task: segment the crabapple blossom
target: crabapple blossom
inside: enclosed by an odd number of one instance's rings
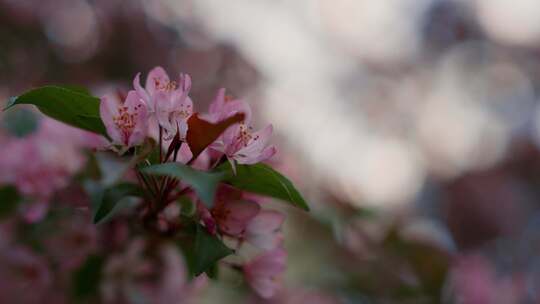
[[[245,118],[244,122],[236,124],[228,128],[216,142],[210,147],[225,154],[234,167],[234,162],[241,164],[254,164],[271,158],[276,152],[276,148],[272,145],[268,146],[268,142],[271,136],[273,129],[272,124],[254,133],[250,125],[251,115],[251,110],[248,104],[240,100],[234,100],[227,97],[223,89],[218,92],[216,97],[210,106],[209,111],[209,117],[214,120],[222,119],[233,115],[240,112],[245,113]]]
[[[219,90],[211,104],[209,106],[209,113],[204,117],[209,120],[214,122],[222,120],[227,118],[237,113],[244,113],[245,117],[245,120],[250,121],[252,116],[251,109],[248,104],[244,101],[239,99],[235,99],[228,95],[226,95],[226,89],[224,88],[219,89]]]
[[[249,221],[245,231],[244,239],[258,248],[265,250],[271,250],[281,245],[283,239],[283,235],[280,229],[285,219],[284,214],[273,210],[262,210],[259,214]]]
[[[119,145],[128,148],[141,144],[147,135],[147,111],[144,104],[135,91],[129,91],[126,98],[123,102],[115,95],[109,95],[101,98],[100,109],[100,115],[103,122],[111,139],[113,144]]]
[[[193,103],[191,99],[188,95],[191,88],[191,79],[189,75],[181,73],[177,81],[171,81],[167,73],[163,68],[158,66],[151,70],[146,78],[145,89],[140,85],[140,73],[136,75],[133,84],[137,93],[146,104],[149,115],[149,121],[150,135],[156,139],[159,135],[158,131],[159,126],[163,127],[165,139],[171,139],[179,131],[180,137],[184,140],[187,130],[187,120],[193,112]]]
[[[260,207],[256,202],[244,200],[229,200],[218,202],[214,208],[212,208],[211,213],[217,224],[218,229],[224,234],[232,236],[238,236],[242,235],[250,221],[256,216],[260,209]]]
[[[253,201],[243,199],[242,192],[231,187],[227,186],[222,186],[218,189],[215,204],[209,211],[200,201],[197,208],[201,219],[210,233],[214,233],[218,231],[226,235],[236,237],[241,237],[245,231],[248,224],[259,212],[260,208],[259,204]]]
[[[257,294],[263,298],[270,298],[274,296],[281,287],[281,278],[286,268],[286,260],[287,254],[282,248],[278,248],[271,251],[267,251],[256,257],[244,265],[244,274],[248,284],[252,287]]]

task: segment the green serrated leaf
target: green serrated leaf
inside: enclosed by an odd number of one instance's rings
[[[93,213],[93,220],[94,224],[103,223],[112,217],[116,211],[124,207],[131,205],[134,197],[139,197],[142,195],[142,191],[138,185],[129,183],[122,183],[108,187],[104,187],[96,183],[87,182],[85,187],[91,198]]]
[[[224,245],[223,242],[216,237],[207,232],[205,228],[197,224],[196,226],[190,228],[193,235],[194,240],[181,243],[180,246],[185,254],[190,272],[193,276],[198,276],[204,272],[208,272],[212,273],[213,269],[218,261],[233,253],[233,250]]]
[[[4,111],[18,104],[31,104],[37,106],[41,112],[50,117],[75,127],[107,136],[106,131],[99,114],[99,107],[100,99],[81,92],[80,90],[75,91],[64,87],[54,86],[43,86],[29,91],[17,97],[12,97]]]
[[[212,173],[200,171],[179,163],[166,163],[164,164],[153,165],[141,169],[141,171],[149,174],[174,177],[179,179],[193,187],[193,188],[199,197],[208,207],[212,207],[214,200],[216,190],[219,183],[225,175],[223,172]]]
[[[229,184],[239,189],[254,193],[276,198],[287,202],[298,208],[309,211],[309,207],[303,197],[290,181],[284,176],[267,165],[261,163],[253,165],[236,165],[236,174],[234,174],[229,163],[225,163],[218,168],[218,172],[225,172],[226,174],[224,181]]]
[[[20,197],[16,188],[12,186],[5,186],[0,188],[0,219],[8,217],[16,210],[17,206],[20,201]]]
[[[77,301],[83,300],[97,296],[99,289],[100,282],[105,259],[101,256],[95,255],[90,255],[87,259],[83,265],[77,270],[73,273],[72,284],[72,295]]]

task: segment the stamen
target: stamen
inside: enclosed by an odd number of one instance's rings
[[[240,131],[237,137],[236,138],[237,141],[245,147],[247,147],[251,140],[258,140],[260,136],[255,136],[254,138],[250,131],[252,129],[251,127],[247,127],[244,123],[240,124]]]
[[[168,92],[176,90],[177,88],[178,87],[176,82],[175,81],[171,81],[164,83],[163,84],[159,78],[154,78],[154,82],[156,89]]]
[[[137,112],[131,113],[128,112],[128,107],[123,105],[119,107],[119,111],[118,115],[113,117],[113,121],[117,128],[121,130],[126,140],[133,131],[135,127],[136,121],[138,114]],[[141,108],[141,105],[138,105],[137,108]]]

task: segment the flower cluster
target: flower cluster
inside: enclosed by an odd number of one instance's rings
[[[286,215],[268,207],[260,197],[272,197],[304,210],[310,209],[291,181],[264,162],[276,154],[276,148],[269,143],[273,131],[272,124],[254,132],[250,106],[244,100],[232,98],[221,88],[206,112],[200,112],[190,95],[191,77],[182,73],[173,81],[160,66],[149,71],[143,86],[140,73],[135,76],[132,90],[111,94],[98,98],[81,88],[50,86],[33,89],[9,100],[6,110],[18,104],[32,104],[49,117],[43,118],[26,109],[13,112],[0,131],[0,143],[4,149],[0,167],[0,302],[36,303],[45,297],[56,303],[75,301],[113,303],[197,303],[199,291],[223,268],[242,278],[253,291],[249,298],[261,300],[278,299],[287,293],[282,284],[287,258],[282,230]],[[31,284],[35,292],[18,297]],[[29,126],[16,117],[28,118]]]
[[[162,67],[156,67],[150,71],[143,88],[138,73],[133,82],[134,88],[126,96],[110,95],[101,98],[100,114],[113,148],[121,153],[126,153],[134,148],[145,149],[149,142],[156,142],[159,153],[158,163],[177,162],[189,165],[199,170],[208,171],[228,161],[235,173],[237,165],[251,165],[267,160],[276,153],[276,148],[268,144],[272,131],[271,124],[255,133],[251,126],[251,109],[245,101],[225,95],[225,89],[219,90],[207,113],[195,113],[194,104],[190,96],[191,78],[186,74],[180,74],[176,80],[171,80]],[[219,186],[213,204],[206,206],[191,186],[170,178],[155,178],[136,171],[140,182],[148,195],[142,217],[148,226],[162,232],[169,232],[182,225],[174,211],[176,205],[170,203],[182,196],[188,196],[196,206],[195,218],[210,234],[224,240],[236,240],[236,254],[246,243],[259,250],[259,254],[241,263],[226,263],[235,269],[242,270],[250,286],[263,298],[272,297],[280,287],[280,278],[285,269],[286,254],[283,249],[281,227],[285,218],[283,214],[277,211],[263,209],[260,204],[240,190],[224,184]],[[200,150],[199,143],[203,137],[210,137]],[[191,134],[198,134],[194,140]]]
[[[189,95],[191,83],[190,75],[180,74],[177,81],[172,81],[162,67],[156,67],[149,72],[143,88],[140,83],[140,73],[134,79],[134,89],[128,92],[127,97],[122,101],[118,95],[112,95],[101,97],[100,114],[114,145],[118,145],[125,149],[140,145],[147,136],[159,141],[168,141],[178,134],[179,140],[186,140],[186,135],[189,127],[188,120],[194,113],[193,102]],[[216,152],[227,157],[230,162],[241,164],[254,164],[271,158],[276,152],[276,147],[267,145],[272,132],[272,124],[259,131],[253,133],[251,125],[251,111],[249,105],[244,101],[225,96],[225,89],[221,89],[210,106],[209,111],[204,117],[210,122],[219,122],[231,117],[238,113],[244,113],[244,120],[231,126],[209,146],[208,153]]]

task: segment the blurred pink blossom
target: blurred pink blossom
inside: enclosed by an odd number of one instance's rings
[[[268,300],[266,299],[261,300],[260,298],[251,300],[249,303],[252,304],[262,303],[269,304],[337,304],[341,302],[335,298],[327,294],[323,293],[319,291],[315,291],[299,289],[288,289],[281,291],[272,298]]]
[[[280,212],[272,210],[262,210],[259,214],[252,219],[247,225],[244,238],[250,243],[259,248],[265,250],[271,250],[281,245],[283,241],[283,235],[280,229],[285,219],[285,215]]]
[[[62,271],[69,271],[77,268],[84,262],[88,255],[96,250],[98,245],[97,240],[97,230],[95,225],[93,225],[89,217],[85,216],[80,216],[73,215],[60,222],[56,233],[44,239],[45,247],[48,254],[56,263]]]
[[[244,265],[244,272],[247,282],[261,298],[270,298],[274,296],[281,287],[281,278],[286,268],[286,261],[287,253],[281,248],[280,248],[266,252],[256,257]]]
[[[484,257],[477,255],[461,257],[452,271],[452,282],[454,286],[458,302],[465,304],[513,304],[522,303],[524,292],[522,281],[518,278],[506,277],[498,276],[490,262]]]
[[[73,128],[48,118],[43,118],[40,122],[39,129],[34,133],[22,138],[8,138],[3,141],[3,156],[0,160],[0,184],[13,184],[25,196],[29,197],[31,203],[23,204],[21,208],[26,219],[33,222],[41,219],[45,214],[48,208],[48,202],[53,194],[58,190],[67,186],[72,175],[82,168],[85,162],[85,158],[82,152],[82,148],[95,148],[103,145],[103,141],[100,136]]]
[[[180,304],[193,303],[193,296],[206,285],[205,277],[188,283],[185,265],[182,256],[176,247],[169,244],[161,244],[157,249],[157,255],[146,255],[149,243],[142,239],[134,239],[124,253],[115,255],[109,259],[105,268],[104,279],[101,286],[102,295],[107,303],[138,303],[142,302],[156,304]]]
[[[256,202],[243,199],[241,191],[229,187],[223,186],[218,191],[214,207],[210,211],[210,212],[219,230],[226,235],[240,237],[244,232],[248,224],[260,211],[260,206]]]
[[[44,258],[36,255],[25,248],[21,247],[12,247],[0,252],[0,303],[42,303],[43,299],[47,298],[52,282],[52,275]]]

